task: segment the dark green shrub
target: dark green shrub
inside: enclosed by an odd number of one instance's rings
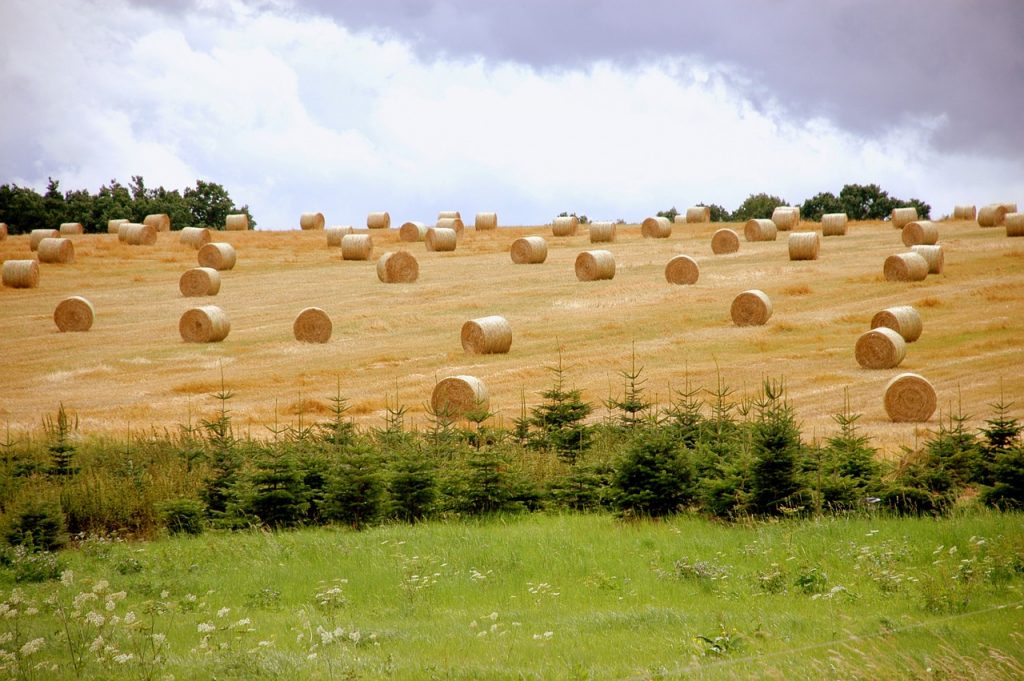
[[[558,366],[551,369],[555,376],[553,387],[541,393],[546,401],[531,409],[529,442],[531,446],[555,452],[560,458],[568,463],[573,464],[590,446],[592,431],[585,421],[592,411],[590,404],[582,400],[581,391],[566,388],[560,352]]]
[[[383,512],[385,486],[380,465],[370,449],[349,451],[343,455],[331,472],[326,491],[323,510],[326,519],[348,525],[358,530],[377,521]]]
[[[449,492],[452,507],[458,512],[478,515],[522,510],[524,502],[530,503],[531,494],[527,485],[509,470],[508,463],[504,457],[492,450],[482,450],[472,454],[465,463],[462,471],[452,482]]]
[[[796,505],[798,496],[804,488],[799,476],[798,464],[801,457],[800,433],[796,423],[792,406],[786,401],[784,387],[781,382],[765,380],[762,387],[762,394],[755,402],[756,420],[752,425],[751,442],[753,461],[751,472],[751,511],[758,514],[776,515]]]
[[[692,485],[694,470],[686,452],[671,435],[661,430],[649,430],[637,434],[625,454],[618,463],[613,480],[616,506],[621,513],[652,517],[657,517],[675,513],[692,500],[694,491]]]
[[[15,582],[22,583],[35,583],[58,580],[65,566],[56,554],[46,551],[31,551],[23,546],[16,546],[10,550],[3,562],[7,564],[12,572]]]
[[[765,193],[749,195],[733,213],[731,217],[733,221],[742,222],[755,218],[771,218],[773,212],[776,207],[788,205],[786,201],[776,196]]]
[[[273,448],[267,447],[257,461],[257,467],[251,478],[253,492],[248,501],[247,511],[258,518],[265,525],[275,528],[291,527],[300,523],[305,518],[309,505],[308,501],[309,491],[305,485],[302,472],[291,455],[287,453],[276,453]]]
[[[572,468],[567,474],[551,481],[548,486],[548,497],[555,507],[577,511],[594,511],[608,509],[613,505],[614,495],[612,485],[614,470],[609,464],[581,464]]]
[[[426,518],[433,512],[437,493],[437,480],[436,467],[423,456],[410,453],[398,457],[392,466],[388,480],[388,489],[390,500],[390,516],[409,522]]]
[[[56,504],[31,501],[11,510],[8,515],[3,530],[3,537],[6,543],[12,546],[20,546],[30,551],[53,552],[67,544],[67,535],[64,514]]]
[[[166,501],[158,505],[158,512],[163,524],[171,534],[200,535],[203,531],[204,508],[201,503],[195,500],[182,498]]]

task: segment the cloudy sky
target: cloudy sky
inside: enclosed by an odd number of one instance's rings
[[[1017,0],[728,0],[683,2],[675,0],[277,0],[245,1],[1,0],[0,10],[0,182],[43,188],[51,175],[66,189],[88,188],[140,174],[149,184],[181,189],[199,178],[222,183],[238,203],[248,203],[262,228],[295,229],[301,211],[321,210],[330,224],[363,224],[369,211],[389,210],[394,222],[434,219],[438,210],[497,211],[503,224],[541,224],[565,209],[598,218],[636,221],[660,209],[712,201],[732,210],[749,194],[766,190],[794,203],[849,182],[876,182],[896,196],[922,198],[941,216],[959,202],[1024,201],[1024,3]]]

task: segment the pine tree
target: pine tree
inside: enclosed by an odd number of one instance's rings
[[[237,441],[234,435],[230,415],[227,405],[234,393],[226,390],[222,373],[221,382],[221,390],[211,396],[219,401],[219,408],[215,418],[200,421],[205,433],[207,450],[208,474],[200,494],[209,514],[214,517],[223,517],[227,514],[229,505],[234,499],[234,487],[238,479],[241,463],[237,450]]]
[[[609,399],[606,405],[610,410],[614,410],[618,412],[616,420],[618,426],[630,431],[651,420],[652,403],[644,396],[646,379],[642,378],[643,366],[637,368],[636,364],[635,341],[631,356],[631,366],[629,370],[620,371],[619,375],[623,380],[623,394],[622,399]]]
[[[388,481],[388,489],[390,500],[390,514],[397,519],[409,522],[424,519],[432,513],[437,495],[437,480],[436,467],[426,458],[415,453],[406,453],[396,459],[391,469]]]
[[[379,463],[369,448],[353,448],[343,454],[331,473],[324,501],[324,514],[327,519],[345,524],[357,529],[361,529],[377,521],[382,514],[385,488]]]
[[[49,473],[54,476],[69,477],[77,473],[79,469],[74,466],[75,447],[70,440],[71,433],[78,428],[77,416],[72,422],[61,402],[56,419],[47,416],[44,422],[44,428],[51,440],[47,448],[50,455],[50,464]]]
[[[751,484],[751,502],[753,511],[760,514],[777,515],[795,503],[794,497],[804,488],[798,477],[798,465],[801,452],[800,434],[792,407],[785,398],[784,385],[780,382],[765,379],[760,397],[753,402],[757,417],[752,427],[752,452],[754,457]]]
[[[664,516],[676,512],[693,498],[693,468],[679,442],[668,432],[658,428],[636,434],[628,450],[618,465],[613,480],[617,506],[620,512],[652,517]]]
[[[265,447],[258,459],[251,480],[253,492],[248,504],[248,510],[267,526],[275,528],[291,527],[299,524],[304,518],[309,506],[308,498],[309,492],[304,483],[303,476],[294,459],[288,452],[281,452],[272,447]]]
[[[567,390],[565,384],[565,375],[562,363],[561,351],[559,352],[558,366],[550,369],[555,374],[554,386],[541,394],[545,402],[531,409],[530,425],[535,429],[531,445],[552,450],[563,460],[570,464],[575,464],[581,454],[588,449],[591,439],[591,429],[583,422],[592,413],[592,407],[582,400],[581,391],[576,389]]]
[[[994,417],[985,421],[986,427],[979,429],[983,440],[980,444],[981,460],[979,480],[988,485],[993,483],[995,474],[994,469],[997,460],[1020,442],[1021,434],[1024,428],[1018,419],[1008,416],[1013,403],[1005,403],[1001,397],[999,402],[990,405],[995,412]]]
[[[951,411],[946,422],[940,421],[939,431],[924,446],[931,465],[942,468],[948,472],[956,486],[963,486],[980,480],[982,476],[982,457],[980,445],[975,435],[967,429],[966,423],[971,417],[962,413],[962,406],[958,406],[956,413]]]

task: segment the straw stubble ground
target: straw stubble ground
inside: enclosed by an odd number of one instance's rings
[[[854,357],[854,344],[879,309],[896,305],[916,305],[924,321],[924,333],[897,370],[924,374],[936,388],[943,413],[959,402],[977,425],[1001,395],[1024,405],[1024,244],[970,222],[943,222],[939,228],[947,259],[945,272],[916,283],[884,281],[881,267],[886,256],[906,249],[889,223],[851,223],[847,236],[823,239],[817,261],[790,262],[785,241],[742,243],[738,253],[714,256],[709,241],[720,224],[675,225],[669,240],[642,239],[638,225],[618,226],[617,241],[606,246],[616,257],[616,274],[611,281],[578,282],[572,266],[578,253],[590,247],[586,230],[570,237],[552,237],[550,227],[465,230],[454,253],[428,253],[422,243],[400,243],[397,230],[374,232],[376,251],[407,249],[420,261],[419,281],[409,285],[382,284],[371,261],[342,261],[340,249],[328,249],[323,232],[221,232],[214,239],[234,244],[239,255],[235,270],[222,273],[221,293],[208,299],[183,298],[177,288],[181,273],[197,264],[194,249],[178,243],[177,233],[162,233],[156,247],[129,247],[112,235],[75,235],[76,263],[43,266],[38,289],[0,289],[0,344],[2,391],[0,417],[14,428],[33,428],[61,402],[80,417],[83,430],[123,432],[126,427],[171,426],[212,408],[208,394],[219,388],[221,366],[236,421],[257,433],[279,413],[286,418],[305,408],[309,419],[325,413],[338,380],[358,422],[382,426],[386,400],[407,405],[412,424],[426,425],[424,409],[436,380],[458,374],[476,375],[487,384],[496,418],[508,426],[519,413],[522,393],[530,406],[548,386],[560,347],[568,378],[604,416],[600,402],[623,388],[618,372],[629,367],[633,342],[649,395],[665,405],[673,388],[716,385],[716,373],[741,396],[753,394],[764,377],[783,378],[807,436],[828,437],[845,388],[867,434],[886,452],[914,443],[922,426],[889,423],[883,408],[883,388],[896,371],[861,370]],[[508,355],[469,355],[462,350],[459,331],[466,320],[496,314],[512,324],[514,342]],[[181,313],[199,303],[217,304],[231,316],[231,333],[222,344],[183,344],[177,326]],[[728,316],[732,298],[751,287],[762,290],[772,299],[774,314],[764,327],[735,327]],[[60,334],[51,320],[55,305],[69,295],[84,295],[96,308],[96,322],[87,334]],[[323,308],[333,319],[335,333],[326,345],[298,343],[291,332],[296,313],[310,306]],[[547,238],[550,255],[542,265],[513,265],[508,250],[514,238],[536,234]],[[664,281],[664,264],[677,253],[695,257],[702,273],[694,286],[676,286]],[[27,235],[0,242],[1,259],[31,258]]]

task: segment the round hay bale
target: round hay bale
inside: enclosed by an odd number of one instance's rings
[[[70,239],[64,238],[45,238],[39,242],[38,249],[39,263],[60,264],[69,264],[74,262],[74,246]]]
[[[941,274],[944,267],[944,257],[942,245],[915,245],[911,247],[912,252],[919,253],[928,263],[929,269],[928,274]]]
[[[50,238],[59,238],[61,233],[57,230],[51,229],[33,229],[30,233],[30,238],[29,242],[31,251],[37,251],[39,244],[43,239]]]
[[[848,218],[846,213],[830,213],[828,214],[823,214],[821,222],[823,236],[841,236],[845,235],[847,230]]]
[[[386,210],[381,212],[372,212],[367,215],[367,229],[390,229],[390,215]]]
[[[331,337],[333,328],[331,319],[325,311],[316,307],[309,307],[302,310],[295,319],[293,325],[293,331],[296,341],[312,343],[327,343]]]
[[[596,222],[589,225],[589,238],[591,243],[615,242],[616,236],[616,225],[612,222]]]
[[[190,308],[181,317],[179,321],[179,332],[184,342],[205,343],[222,341],[230,332],[230,320],[226,313],[219,307],[211,305]]]
[[[1017,202],[1004,202],[1000,204],[1006,209],[1006,214],[1014,213],[1018,212]]]
[[[884,408],[892,422],[921,422],[928,421],[934,412],[937,404],[937,398],[934,388],[928,380],[917,374],[908,372],[898,375],[889,381],[886,387],[884,397]]]
[[[884,278],[888,281],[920,281],[926,279],[929,269],[928,263],[922,255],[913,252],[890,255],[884,262],[883,267]]]
[[[2,282],[5,287],[16,288],[34,288],[38,286],[39,274],[39,268],[36,260],[8,260],[3,262],[2,271]]]
[[[171,220],[168,214],[150,214],[145,217],[142,224],[148,225],[152,225],[157,232],[166,232],[171,230]]]
[[[6,223],[0,222],[0,241],[4,241],[8,236],[8,227]]]
[[[1024,236],[1024,213],[1013,212],[1015,213],[1007,213],[1005,217],[1004,222],[1007,237],[1019,237]]]
[[[119,234],[119,229],[120,225],[130,222],[129,220],[125,219],[112,219],[108,220],[107,227],[107,232],[110,234]]]
[[[462,346],[466,352],[477,354],[500,354],[509,352],[512,341],[512,329],[506,318],[495,315],[471,320],[464,323],[461,330],[461,340]]]
[[[128,232],[131,227],[139,227],[144,226],[140,223],[132,223],[126,221],[118,225],[117,232],[119,242],[123,243],[127,243],[127,238]]]
[[[615,273],[615,263],[613,254],[606,250],[594,250],[581,252],[575,260],[575,271],[578,281],[586,281],[609,280],[613,278]]]
[[[808,232],[793,232],[789,234],[788,241],[789,261],[812,260],[816,260],[819,252],[820,241],[818,233],[814,231]]]
[[[424,223],[415,221],[406,222],[400,227],[399,234],[400,240],[404,242],[420,242],[424,241],[428,229]]]
[[[205,245],[200,248],[197,255],[198,263],[201,267],[209,267],[221,271],[233,269],[236,263],[236,252],[234,248],[231,244],[218,242],[212,242]]]
[[[80,296],[72,296],[61,301],[54,310],[54,321],[60,332],[87,332],[94,323],[94,309],[90,301]]]
[[[977,210],[975,205],[971,204],[960,204],[954,206],[952,218],[955,220],[976,220],[977,216]]]
[[[901,229],[908,223],[918,220],[916,208],[912,207],[902,207],[892,209],[891,216],[891,221],[894,228]]]
[[[124,230],[124,244],[136,246],[140,245],[147,246],[156,245],[158,232],[154,225],[141,223],[125,223],[119,227],[119,239],[121,234],[120,230]]]
[[[212,240],[212,231],[206,228],[190,227],[184,227],[180,232],[179,243],[190,246],[197,250]]]
[[[750,219],[745,223],[744,230],[745,239],[749,242],[766,241],[775,241],[777,237],[777,228],[774,222],[769,219]]]
[[[1004,224],[1006,214],[1009,212],[1003,204],[990,204],[981,207],[978,213],[977,220],[980,227],[993,227],[1000,226]]]
[[[458,418],[472,411],[489,410],[489,401],[488,392],[484,383],[474,376],[460,375],[444,379],[435,385],[431,397],[431,407],[435,414],[442,415],[452,418]]]
[[[872,329],[883,327],[891,329],[899,333],[906,342],[914,342],[920,337],[923,327],[921,318],[917,310],[911,306],[896,306],[881,310],[873,316],[870,325]]]
[[[341,247],[343,236],[355,233],[354,229],[350,226],[332,226],[325,229],[327,244],[328,247]]]
[[[182,295],[186,297],[212,296],[217,294],[220,290],[221,280],[220,274],[216,269],[209,267],[199,267],[188,270],[179,278],[179,289]]]
[[[904,360],[906,352],[906,342],[898,332],[884,326],[867,331],[858,338],[855,347],[855,357],[861,367],[874,370],[895,368]]]
[[[547,244],[545,238],[538,236],[527,236],[515,240],[511,245],[510,252],[512,262],[516,264],[539,264],[545,262],[547,255]]]
[[[665,268],[665,277],[668,283],[680,285],[690,285],[696,283],[700,275],[698,263],[692,258],[686,255],[677,255],[669,260]]]
[[[685,223],[707,223],[711,221],[710,210],[710,206],[696,206],[687,208],[685,215]]]
[[[711,246],[713,254],[727,254],[739,251],[739,238],[735,231],[727,228],[723,228],[718,230],[712,235]]]
[[[749,290],[741,293],[735,297],[731,305],[730,314],[734,323],[739,326],[764,325],[772,315],[773,309],[771,301],[765,293],[759,290]]]
[[[373,249],[373,245],[371,236],[367,234],[349,234],[342,237],[341,242],[342,260],[366,260],[370,259]]]
[[[450,217],[448,218],[443,218],[439,219],[436,225],[436,228],[447,229],[453,230],[456,234],[461,233],[464,229],[464,224],[461,218],[457,217]]]
[[[554,218],[552,225],[552,236],[576,236],[579,224],[579,219],[574,215],[570,216],[561,216]]]
[[[925,244],[930,245],[938,243],[938,226],[934,223],[930,221],[913,221],[908,223],[903,227],[902,234],[902,241],[907,247],[919,244]]]
[[[61,235],[75,235],[84,234],[84,227],[81,223],[75,222],[73,223],[62,223],[59,227],[59,231]]]
[[[319,212],[307,212],[301,214],[299,224],[301,230],[314,231],[323,230],[325,225],[325,219],[323,214]]]
[[[225,231],[249,231],[249,216],[245,213],[227,215],[225,219]]]
[[[782,231],[789,231],[797,227],[799,223],[799,215],[798,208],[790,206],[777,206],[773,211],[771,218],[772,222],[775,223],[777,230]]]
[[[686,217],[685,213],[677,213],[672,219],[673,224],[686,224]]]
[[[438,215],[437,217],[438,221],[448,218],[456,218],[461,220],[461,215],[460,211],[439,211]]]
[[[456,230],[450,228],[436,227],[428,229],[425,238],[425,243],[427,251],[455,251],[457,243],[457,235]]]
[[[641,225],[641,235],[645,238],[667,238],[671,236],[672,230],[672,224],[667,217],[658,216],[656,217],[648,217],[644,219]]]
[[[417,259],[410,253],[406,251],[385,252],[379,259],[376,266],[378,278],[384,283],[412,283],[417,280],[419,271]]]
[[[474,223],[475,229],[479,231],[486,230],[495,230],[498,226],[498,220],[496,212],[481,212],[476,214]]]

